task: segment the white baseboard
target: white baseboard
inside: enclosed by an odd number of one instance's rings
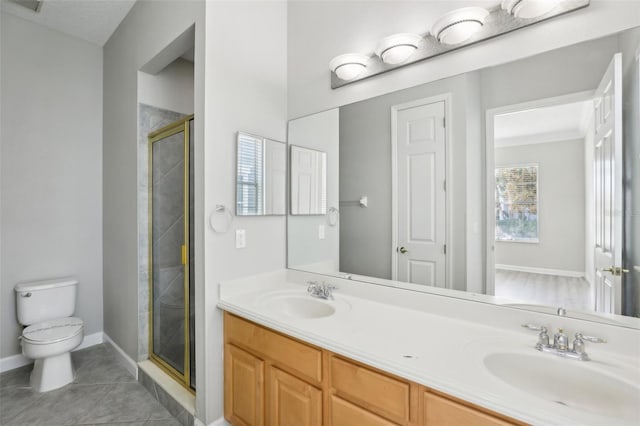
[[[226,421],[223,417],[222,417],[209,424],[209,426],[231,426],[231,424]],[[199,420],[195,418],[194,419],[194,426],[204,426],[204,423],[203,423]]]
[[[25,357],[21,354],[17,354],[15,355],[6,357],[0,359],[0,373],[27,365],[32,364],[33,360]],[[85,335],[82,343],[73,351],[84,349],[104,342],[103,334],[102,332],[98,332],[89,335]]]
[[[104,341],[108,343],[113,346],[116,351],[117,355],[120,359],[123,365],[137,381],[138,377],[138,366],[136,362],[120,347],[105,333],[103,333],[104,337]]]
[[[523,272],[550,275],[579,278],[584,277],[585,275],[584,271],[575,271],[554,269],[531,267],[515,265],[495,264],[495,269]]]

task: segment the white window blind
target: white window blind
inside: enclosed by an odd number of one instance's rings
[[[264,166],[263,143],[262,139],[252,137],[244,134],[240,134],[237,147],[237,188],[236,211],[238,215],[258,215],[263,214],[264,204],[264,199],[263,195],[264,189]]]
[[[499,241],[538,242],[538,164],[532,165],[500,167],[495,168],[495,224],[495,239]]]

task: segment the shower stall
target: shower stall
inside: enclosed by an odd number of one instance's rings
[[[193,116],[188,116],[149,134],[148,138],[149,146],[149,293],[150,316],[149,321],[149,356],[152,361],[191,391],[195,391],[194,274],[194,258],[192,249],[194,245],[193,222],[194,199],[193,176]]]

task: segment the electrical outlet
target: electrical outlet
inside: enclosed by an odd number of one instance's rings
[[[325,229],[325,225],[319,225],[318,230],[318,237],[320,240],[324,240],[326,237]]]
[[[238,249],[247,247],[246,246],[246,233],[244,229],[238,229],[234,232],[236,232],[235,237],[235,247]]]

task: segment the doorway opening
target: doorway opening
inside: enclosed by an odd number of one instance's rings
[[[591,91],[508,106],[487,111],[487,202],[487,294],[524,303],[617,314],[621,313],[622,295],[621,289],[622,261],[622,178],[620,165],[622,156],[621,57],[616,53],[598,87]]]
[[[195,389],[194,289],[194,258],[192,249],[194,245],[193,220],[193,116],[191,115],[149,134],[149,247],[150,359],[175,377],[187,387]]]
[[[529,303],[560,307],[575,310],[593,310],[594,302],[592,287],[593,279],[589,273],[593,264],[593,252],[586,247],[592,247],[595,230],[593,212],[593,107],[592,94],[579,94],[570,98],[537,100],[535,106],[529,104],[513,106],[510,110],[493,115],[493,136],[491,157],[487,159],[487,178],[493,182],[487,189],[491,213],[487,235],[492,234],[492,262],[488,267],[493,273],[493,294],[498,297]]]
[[[194,93],[194,54],[195,26],[191,26],[138,71],[138,168],[139,298],[138,357],[140,361],[148,359],[160,369],[178,382],[191,393],[195,393],[195,316],[194,293],[195,289],[194,212],[194,163],[193,159]]]

